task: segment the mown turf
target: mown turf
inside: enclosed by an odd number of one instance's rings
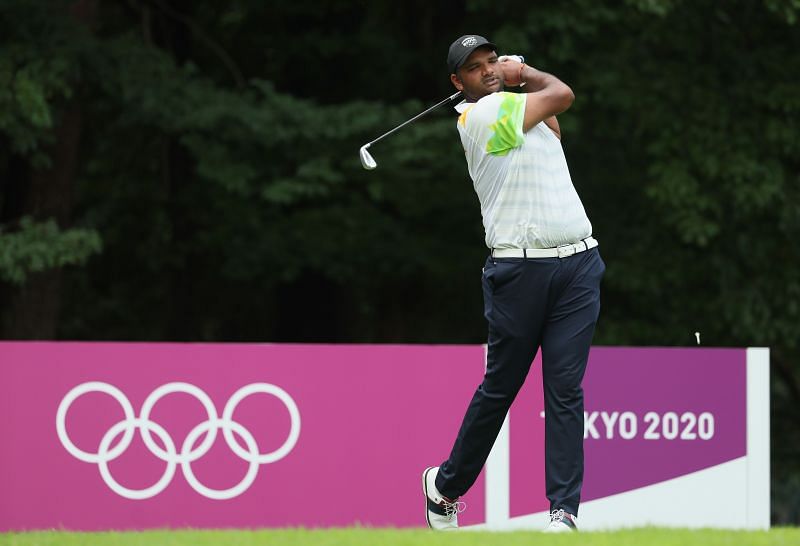
[[[423,546],[443,544],[457,546],[528,546],[532,545],[633,546],[800,546],[800,528],[778,528],[765,532],[737,532],[733,531],[644,529],[610,532],[587,532],[556,536],[533,532],[496,533],[482,532],[437,533],[418,530],[353,529],[312,530],[212,531],[196,531],[192,530],[103,533],[76,533],[60,531],[0,534],[0,546],[160,546],[294,546],[309,545],[332,546]]]

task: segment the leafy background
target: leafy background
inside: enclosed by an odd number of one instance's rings
[[[7,339],[479,343],[485,340],[479,277],[485,251],[479,210],[447,107],[372,147],[380,168],[364,172],[358,161],[358,147],[452,92],[445,65],[446,48],[461,33],[478,32],[570,83],[578,99],[560,118],[569,165],[608,264],[596,344],[690,346],[697,330],[708,346],[769,346],[772,351],[773,522],[800,523],[800,244],[800,37],[798,0],[574,0],[562,2],[498,0],[376,2],[336,0],[255,1],[99,0],[0,1],[0,337]]]

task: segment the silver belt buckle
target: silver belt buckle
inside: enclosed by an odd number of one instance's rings
[[[560,245],[556,247],[558,258],[563,258],[571,256],[576,253],[576,244],[563,244],[565,245]]]

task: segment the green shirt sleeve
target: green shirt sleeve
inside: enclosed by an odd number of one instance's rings
[[[486,152],[495,155],[505,155],[512,149],[522,145],[524,140],[523,127],[524,115],[526,98],[524,94],[503,92],[496,95],[500,95],[495,120],[489,127],[490,131],[490,137],[486,144]]]

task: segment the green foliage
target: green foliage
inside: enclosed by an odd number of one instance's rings
[[[4,36],[0,47],[0,134],[5,134],[9,139],[11,151],[32,158],[36,166],[43,167],[49,163],[46,155],[39,153],[41,143],[50,141],[54,120],[54,109],[62,99],[70,98],[74,91],[70,80],[76,47],[80,34],[74,26],[58,16],[48,19],[44,12],[29,9],[28,3],[17,0],[3,0],[0,4],[0,35]],[[32,35],[38,36],[36,41],[31,40]]]
[[[798,19],[798,14],[800,14],[800,0],[765,0],[764,3],[769,10],[776,13],[790,25],[794,25]]]
[[[29,274],[67,265],[84,264],[89,257],[101,251],[102,245],[99,234],[95,230],[79,229],[60,230],[54,221],[36,222],[26,216],[21,220],[19,230],[11,232],[0,231],[0,279],[21,285]]]

